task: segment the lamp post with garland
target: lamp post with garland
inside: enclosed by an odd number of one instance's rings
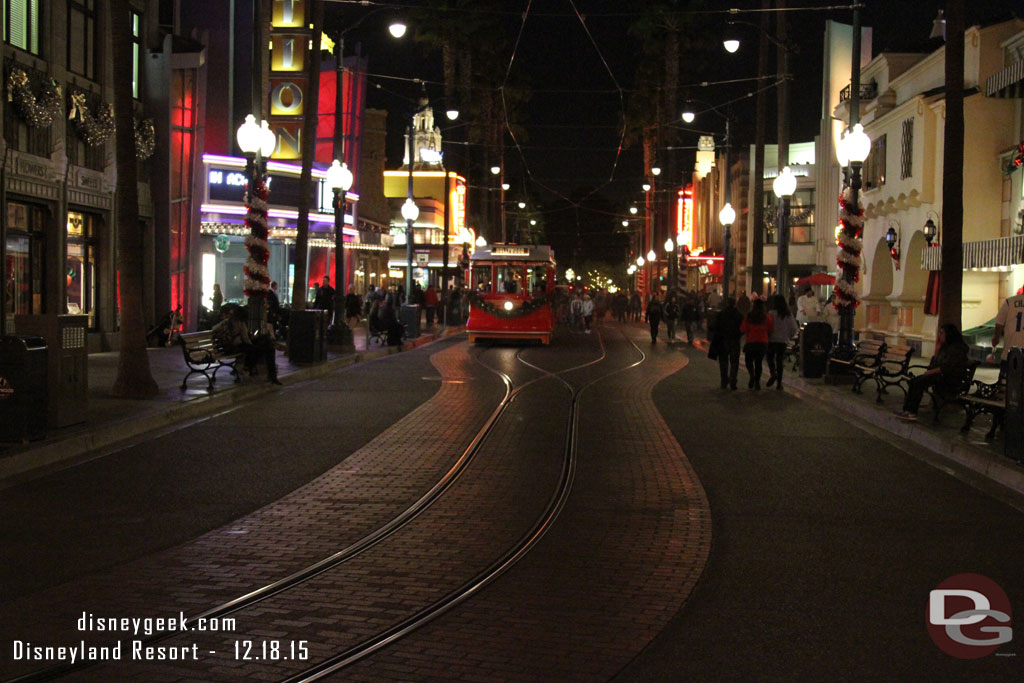
[[[244,267],[245,283],[244,291],[249,300],[248,308],[250,333],[257,334],[263,333],[265,318],[265,300],[270,288],[270,279],[267,264],[269,260],[269,246],[267,241],[269,234],[267,218],[269,191],[265,181],[262,160],[273,154],[276,144],[276,137],[265,120],[257,126],[254,115],[248,114],[236,134],[236,140],[247,161],[246,167],[247,185],[245,199],[247,210],[245,221],[250,231],[246,239],[246,245],[249,255]]]

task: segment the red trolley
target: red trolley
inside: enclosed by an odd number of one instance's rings
[[[549,344],[554,322],[551,302],[554,294],[555,270],[554,254],[550,246],[507,244],[498,243],[477,248],[471,256],[467,281],[470,287],[470,302],[467,330],[471,344],[480,339],[538,340],[543,344]]]

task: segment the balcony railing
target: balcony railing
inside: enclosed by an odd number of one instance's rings
[[[873,82],[869,83],[862,83],[860,86],[860,100],[867,100],[874,99],[877,95],[877,85]],[[845,102],[849,101],[852,93],[852,84],[849,84],[843,88],[840,94],[840,102]]]

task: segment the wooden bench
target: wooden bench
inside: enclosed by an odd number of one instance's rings
[[[855,376],[853,387],[854,393],[860,393],[860,387],[875,371],[880,364],[886,348],[885,341],[866,339],[857,343],[852,358],[842,358],[835,355],[830,356],[828,365],[831,372],[832,366],[838,366],[848,372],[852,372]]]
[[[181,385],[182,390],[186,389],[188,379],[195,374],[200,374],[208,379],[208,390],[212,390],[218,369],[229,367],[237,382],[239,377],[235,364],[244,354],[240,352],[232,353],[226,352],[218,346],[214,339],[212,331],[204,331],[179,335],[185,361],[189,369]]]
[[[986,383],[979,380],[973,380],[972,390],[961,398],[966,414],[966,420],[960,432],[968,433],[975,418],[982,413],[992,415],[991,427],[984,437],[992,440],[998,428],[1002,426],[1005,418],[1006,400],[1006,363],[1001,366],[997,380],[993,383]]]
[[[914,351],[913,346],[894,344],[886,347],[878,364],[870,376],[876,383],[877,402],[882,403],[882,395],[888,393],[887,388],[894,385],[906,394],[906,389],[904,385],[904,380],[909,380],[908,373]]]

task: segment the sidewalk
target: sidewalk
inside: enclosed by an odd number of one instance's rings
[[[69,462],[91,458],[146,434],[170,428],[184,422],[202,419],[281,389],[267,382],[261,366],[260,375],[235,382],[229,372],[221,372],[212,392],[208,392],[205,376],[193,375],[183,391],[180,384],[188,371],[183,359],[181,348],[176,345],[170,348],[148,348],[151,372],[161,392],[150,400],[119,399],[110,396],[110,389],[116,379],[118,352],[90,354],[88,367],[89,401],[84,422],[63,428],[48,428],[46,438],[28,443],[0,443],[0,488]],[[278,379],[286,386],[314,379],[339,368],[417,347],[443,337],[461,332],[461,327],[437,328],[395,348],[368,343],[365,323],[353,328],[355,351],[343,354],[328,351],[326,363],[297,365],[289,362],[286,353],[277,350]]]
[[[874,384],[868,382],[861,394],[854,393],[850,384],[826,384],[823,379],[803,379],[788,363],[783,381],[787,391],[835,408],[860,422],[866,423],[866,428],[885,432],[913,442],[938,456],[932,464],[941,468],[950,464],[965,468],[976,476],[998,484],[1020,494],[1024,494],[1024,467],[1004,456],[1004,432],[1000,429],[991,441],[983,438],[991,425],[990,416],[980,415],[966,434],[960,432],[966,415],[961,407],[948,406],[941,411],[939,424],[933,423],[929,398],[923,402],[919,421],[906,422],[896,417],[895,412],[901,407],[903,395],[898,389],[883,395],[883,403],[877,403]],[[975,376],[984,381],[995,381],[998,369],[981,368]],[[707,339],[699,338],[694,348],[706,357]],[[763,389],[761,393],[771,394],[775,389]],[[741,357],[740,369],[746,371]]]

